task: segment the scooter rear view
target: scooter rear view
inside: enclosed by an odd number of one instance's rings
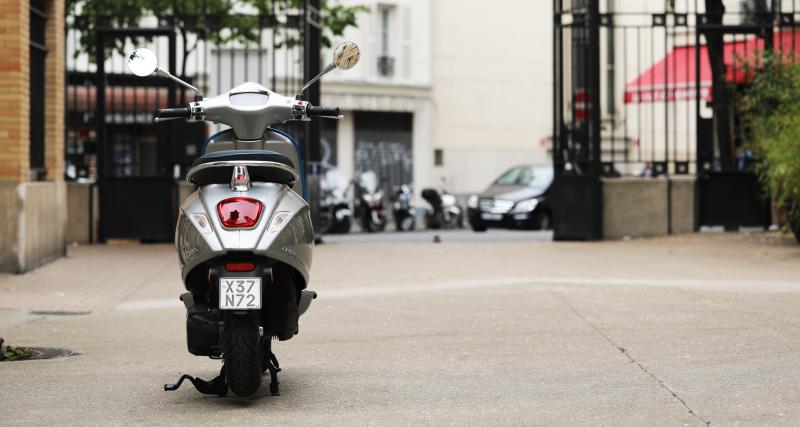
[[[186,379],[202,393],[224,396],[230,391],[239,396],[249,396],[259,390],[263,374],[269,373],[271,394],[279,395],[277,374],[281,370],[272,349],[273,340],[285,341],[298,334],[298,318],[307,311],[316,293],[308,289],[314,237],[306,195],[303,164],[299,144],[289,134],[273,129],[271,125],[320,117],[339,118],[339,109],[313,106],[302,99],[302,93],[323,75],[335,69],[347,70],[356,65],[360,57],[358,45],[345,41],[335,49],[332,62],[294,97],[280,95],[257,83],[246,82],[217,97],[203,98],[200,91],[158,67],[155,54],[147,49],[137,49],[129,55],[128,66],[134,74],[144,77],[155,73],[169,78],[197,92],[197,100],[184,107],[159,110],[156,122],[175,119],[221,123],[231,127],[207,139],[202,154],[187,173],[187,181],[197,189],[180,207],[175,242],[186,292],[180,297],[187,311],[186,325],[188,350],[191,354],[224,360],[220,375],[209,382],[184,374],[177,383],[164,385],[166,391],[177,390]]]

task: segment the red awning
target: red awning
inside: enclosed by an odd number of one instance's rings
[[[679,46],[662,59],[625,86],[624,99],[625,104],[664,102],[695,99],[697,92],[696,46]],[[763,39],[750,36],[749,39],[724,43],[724,59],[727,71],[728,82],[743,83],[751,79],[744,65],[756,63],[757,54],[765,49]],[[712,74],[706,45],[701,45],[700,50],[700,98],[707,100],[711,100]],[[775,32],[775,49],[781,52],[785,55],[800,49],[800,32],[796,31]]]

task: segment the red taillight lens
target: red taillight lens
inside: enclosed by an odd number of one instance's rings
[[[248,228],[256,225],[260,216],[263,206],[261,202],[253,198],[239,197],[225,199],[217,205],[218,214],[223,226],[230,228]]]
[[[227,263],[225,267],[227,271],[232,272],[247,272],[252,271],[256,268],[254,263]]]

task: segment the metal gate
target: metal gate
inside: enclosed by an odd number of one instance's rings
[[[762,193],[743,143],[747,134],[733,123],[728,127],[735,130],[726,135],[720,120],[733,113],[720,107],[732,104],[720,87],[745,88],[752,76],[745,71],[757,61],[757,52],[764,49],[793,50],[800,42],[795,25],[794,2],[749,0],[738,2],[726,1],[727,13],[705,10],[705,3],[697,0],[677,0],[665,2],[626,2],[610,0],[554,0],[554,116],[553,159],[556,177],[553,190],[555,239],[596,239],[602,237],[602,178],[633,176],[648,178],[688,175],[697,177],[697,225],[769,225],[769,203]],[[671,198],[668,190],[667,213],[671,225]],[[709,49],[718,54],[709,56]]]
[[[163,68],[198,87],[207,95],[215,95],[245,81],[258,81],[279,92],[294,93],[301,85],[306,74],[315,72],[314,65],[307,62],[306,34],[319,37],[317,8],[312,7],[319,0],[307,0],[298,8],[291,2],[269,2],[265,9],[226,14],[224,20],[209,10],[207,2],[176,1],[164,15],[143,17],[139,23],[143,28],[118,27],[116,17],[76,10],[67,17],[67,178],[97,183],[99,191],[99,242],[111,239],[136,239],[144,241],[168,241],[172,239],[178,204],[179,186],[193,160],[199,156],[203,140],[221,127],[175,121],[153,124],[153,113],[160,108],[173,107],[193,100],[193,94],[160,77],[137,78],[127,72],[125,54],[137,46],[147,47],[156,52]],[[103,46],[91,60],[82,48],[88,24],[93,24],[96,46]],[[300,127],[292,130],[302,138],[314,132]],[[229,37],[233,32],[225,23],[237,25],[240,37]],[[311,47],[319,57],[319,43]]]

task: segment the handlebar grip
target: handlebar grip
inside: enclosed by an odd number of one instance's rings
[[[340,109],[337,107],[327,107],[313,106],[309,106],[306,111],[307,116],[311,117],[318,116],[328,116],[337,117],[340,113]]]
[[[159,109],[158,112],[157,118],[161,119],[174,118],[189,118],[191,114],[191,109],[188,107],[183,107],[181,108],[175,108]]]

